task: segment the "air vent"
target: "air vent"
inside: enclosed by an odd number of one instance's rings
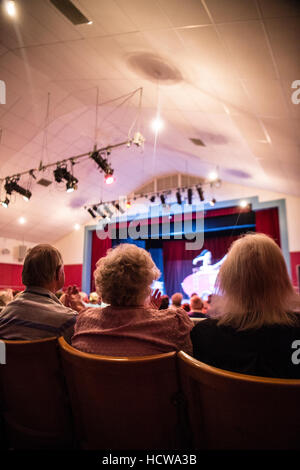
[[[89,23],[89,19],[83,15],[81,11],[69,0],[50,0],[51,3],[70,21],[75,25],[85,24]]]
[[[204,142],[201,139],[197,138],[190,138],[189,140],[193,143],[195,144],[193,145],[201,146],[205,146]]]
[[[52,184],[52,181],[48,180],[41,178],[43,179],[41,179],[36,183],[39,184],[42,186],[47,187]]]

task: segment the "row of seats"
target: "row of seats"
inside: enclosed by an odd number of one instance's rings
[[[122,357],[107,357],[83,353],[73,348],[61,337],[35,341],[6,341],[6,365],[0,365],[0,398],[2,421],[2,448],[21,449],[196,449],[298,449],[300,445],[300,409],[299,405],[300,381],[294,380],[262,378],[223,371],[199,362],[183,352],[136,358]]]

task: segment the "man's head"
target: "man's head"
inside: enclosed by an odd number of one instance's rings
[[[177,306],[175,307],[179,307],[181,306],[182,298],[183,300],[183,295],[180,293],[177,293],[173,294],[173,295],[171,299],[172,301],[172,305]]]
[[[58,291],[63,287],[65,280],[62,257],[58,250],[50,245],[46,244],[39,244],[28,251],[24,261],[22,275],[22,281],[25,286],[33,286],[42,287],[54,292]]]
[[[193,296],[190,301],[191,309],[191,311],[201,311],[203,307],[203,303],[200,297],[198,296]]]

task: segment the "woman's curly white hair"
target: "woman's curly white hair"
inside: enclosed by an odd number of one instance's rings
[[[154,263],[149,253],[145,250],[134,245],[128,244],[121,244],[112,249],[109,249],[106,256],[98,260],[94,274],[95,282],[98,293],[102,296],[103,302],[117,306],[130,306],[142,304],[151,292],[150,287],[153,281],[159,278],[160,272]]]

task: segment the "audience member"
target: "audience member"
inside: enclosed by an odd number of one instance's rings
[[[15,290],[13,290],[13,297],[16,297],[18,295],[23,291],[17,289]]]
[[[165,295],[161,296],[161,304],[159,308],[159,310],[161,310],[168,309],[169,305],[169,297],[168,295]]]
[[[178,309],[176,308],[181,307],[181,304],[183,299],[183,295],[180,293],[176,293],[172,295],[171,300],[171,304],[170,308],[174,309]]]
[[[207,318],[206,311],[206,309],[204,309],[204,305],[202,300],[201,299],[201,298],[196,295],[194,295],[191,299],[190,301],[191,305],[191,311],[189,312],[189,316],[195,318]]]
[[[294,292],[280,248],[270,237],[262,234],[248,234],[235,241],[230,248],[228,255],[220,269],[217,280],[218,296],[214,296],[212,302],[214,317],[200,323],[195,326],[191,333],[194,351],[194,357],[218,368],[252,375],[282,378],[300,378],[300,368],[296,361],[291,360],[295,342],[300,340],[300,297]]]
[[[4,307],[5,306],[10,302],[13,300],[13,293],[12,289],[6,289],[1,291],[0,292],[0,307]]]
[[[123,244],[109,250],[107,255],[99,260],[94,274],[97,291],[102,298],[109,306],[102,308],[90,308],[80,313],[75,326],[75,333],[72,339],[72,345],[85,352],[113,356],[138,356],[158,354],[173,351],[183,350],[190,354],[193,352],[189,333],[194,325],[182,309],[173,309],[159,310],[161,296],[158,290],[151,294],[151,285],[154,280],[159,278],[160,274],[150,255],[146,250],[130,244]]]
[[[63,287],[65,278],[64,277],[63,260],[59,251],[50,245],[44,244],[36,246],[27,252],[24,262],[22,274],[22,282],[26,287],[25,291],[16,296],[2,311],[0,315],[0,338],[8,340],[30,340],[63,335],[68,339],[71,337],[77,313],[75,310],[81,310],[84,306],[78,302],[76,289],[68,289],[65,299],[67,306],[62,304],[55,294]]]

